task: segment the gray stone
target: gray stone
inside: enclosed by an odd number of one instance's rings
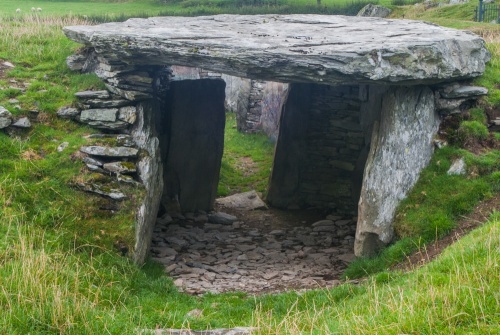
[[[364,17],[377,17],[384,18],[388,16],[392,11],[391,9],[378,5],[370,4],[368,4],[360,10],[357,15],[357,16]]]
[[[80,188],[85,191],[88,192],[95,193],[104,196],[108,197],[114,200],[119,201],[125,200],[128,197],[118,189],[110,188],[106,187],[106,189],[105,189],[100,185],[99,185],[92,183],[94,184],[79,184]]]
[[[31,123],[27,117],[23,117],[19,119],[18,120],[11,124],[11,126],[21,128],[29,128],[31,127]]]
[[[417,180],[420,172],[428,163],[433,153],[433,139],[438,129],[439,119],[434,108],[434,94],[429,88],[415,87],[417,88],[396,88],[386,93],[383,99],[381,120],[380,124],[376,124],[373,132],[371,148],[365,168],[365,172],[358,209],[358,219],[354,252],[358,256],[372,256],[382,247],[390,242],[393,237],[393,230],[392,221],[399,202],[404,199]]]
[[[91,157],[86,156],[88,157],[84,157],[83,160],[84,163],[100,167],[102,167],[104,163],[101,161]]]
[[[265,209],[267,208],[266,204],[262,201],[255,190],[236,194],[227,197],[215,199],[217,204],[227,208],[232,208],[240,210],[248,210]]]
[[[81,71],[84,65],[87,58],[85,55],[77,54],[73,55],[71,55],[66,58],[66,63],[69,69],[73,71]]]
[[[7,127],[11,125],[12,121],[12,115],[8,110],[1,106],[0,107],[0,129],[2,129]]]
[[[331,220],[319,220],[321,221],[314,222],[312,225],[312,227],[327,226],[333,226],[334,224],[335,223]]]
[[[466,174],[466,164],[463,158],[459,158],[459,159],[454,160],[452,164],[447,172],[448,175],[462,175]]]
[[[80,117],[80,121],[86,123],[92,122],[92,121],[115,122],[117,118],[118,109],[114,108],[109,108],[111,109],[93,109],[85,110],[81,111]]]
[[[367,83],[406,83],[413,81],[423,84],[431,84],[446,80],[471,78],[481,75],[490,56],[482,39],[468,32],[456,30],[418,21],[359,17],[312,15],[218,15],[195,17],[158,17],[147,19],[130,19],[125,22],[88,26],[65,27],[64,32],[68,37],[80,43],[97,48],[101,57],[111,61],[134,63],[139,59],[141,64],[197,66],[211,71],[226,73],[235,76],[289,82],[310,82],[336,84]],[[135,96],[122,92],[116,93],[132,101],[142,97]]]
[[[57,115],[62,118],[66,118],[71,119],[75,118],[80,115],[80,111],[76,108],[70,107],[62,107],[57,111]]]
[[[15,68],[15,65],[10,62],[6,61],[5,61],[1,64],[5,67],[11,68]]]
[[[64,151],[69,145],[69,142],[63,142],[57,147],[57,151],[60,152]]]
[[[116,136],[116,138],[118,145],[127,147],[131,147],[135,146],[135,142],[133,138],[130,135],[120,134]]]
[[[84,104],[89,106],[93,108],[112,108],[123,107],[128,105],[131,103],[129,100],[119,99],[108,100],[94,99],[85,99]]]
[[[115,147],[93,146],[81,146],[80,151],[87,154],[96,156],[109,157],[121,157],[125,158],[130,157],[137,157],[138,153],[138,149],[126,147]]]
[[[334,226],[316,226],[318,227],[314,227],[313,230],[315,232],[332,232],[337,230],[338,228]]]
[[[108,171],[115,173],[125,174],[134,173],[136,172],[136,167],[134,163],[130,162],[109,162],[111,163],[107,163],[103,164],[103,168]]]
[[[440,92],[440,93],[442,97],[447,99],[466,98],[477,97],[482,96],[488,94],[488,89],[484,88],[485,87],[471,86],[461,86],[448,90],[444,90]]]
[[[80,99],[106,99],[110,97],[109,92],[105,90],[100,90],[102,91],[83,91],[75,93],[75,96]]]
[[[126,106],[128,107],[123,107],[119,108],[118,117],[118,119],[126,122],[130,124],[133,124],[136,120],[136,107],[134,106]]]

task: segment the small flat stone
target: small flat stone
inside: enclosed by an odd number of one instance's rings
[[[102,167],[104,163],[101,161],[91,157],[87,156],[83,158],[83,162],[87,164],[94,165],[100,167]]]
[[[111,163],[107,163],[103,164],[103,168],[108,171],[115,173],[121,173],[125,174],[130,173],[135,173],[136,171],[136,167],[134,163],[130,162],[109,162]]]
[[[337,227],[333,226],[317,226],[313,228],[314,233],[315,232],[332,232],[338,229]]]
[[[330,220],[321,220],[312,224],[312,227],[328,226],[332,226],[334,225],[334,221]]]
[[[233,222],[237,221],[237,217],[234,216],[226,213],[221,212],[217,212],[208,215],[208,219],[210,223],[227,225],[231,225]]]
[[[124,147],[114,147],[92,146],[84,146],[80,148],[80,152],[86,153],[90,155],[108,157],[136,157],[138,153],[138,150],[134,148]]]
[[[266,280],[270,280],[274,278],[276,278],[280,275],[279,272],[275,271],[270,271],[272,272],[267,272],[263,274],[262,273],[262,278]]]
[[[22,117],[15,122],[11,124],[11,126],[21,128],[29,128],[31,127],[31,123],[27,117]]]
[[[11,125],[12,121],[12,115],[8,110],[1,106],[0,107],[0,129],[2,129],[7,127]]]
[[[106,99],[110,97],[109,92],[106,90],[102,90],[100,91],[83,91],[75,93],[75,96],[80,99]]]
[[[463,158],[459,158],[461,159],[456,159],[452,164],[447,172],[448,175],[464,175],[466,172],[466,166],[465,162]]]
[[[61,143],[57,148],[57,151],[60,152],[64,151],[69,145],[69,142],[65,142]]]
[[[92,109],[82,110],[80,114],[80,122],[87,123],[94,121],[109,122],[115,122],[117,119],[118,108],[101,108],[99,109]]]

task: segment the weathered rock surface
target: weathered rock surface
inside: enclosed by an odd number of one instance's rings
[[[103,169],[115,173],[125,173],[127,174],[136,172],[136,168],[134,163],[128,162],[109,162],[111,163],[107,163],[103,164]]]
[[[454,160],[452,164],[447,172],[448,175],[464,175],[466,172],[466,164],[463,158],[459,158],[459,159]]]
[[[221,198],[216,199],[216,203],[226,208],[231,208],[241,210],[245,210],[266,209],[267,207],[266,205],[258,195],[256,191],[252,189],[252,191],[241,193],[235,194],[227,197]]]
[[[1,106],[0,107],[0,129],[6,128],[7,127],[11,125],[13,120],[12,115],[8,110]]]
[[[31,123],[29,119],[26,117],[21,117],[16,121],[11,124],[11,126],[21,128],[29,128],[31,127]]]
[[[127,196],[118,189],[116,188],[112,188],[104,187],[100,185],[94,183],[88,184],[83,184],[83,183],[78,186],[83,190],[87,192],[95,193],[100,195],[105,196],[117,201],[121,201],[127,198]]]
[[[289,82],[311,82],[336,84],[418,82],[422,84],[476,77],[482,73],[490,56],[482,39],[472,33],[442,27],[418,21],[357,17],[311,15],[218,15],[202,17],[161,17],[146,19],[131,19],[121,23],[109,23],[92,26],[79,26],[65,27],[64,32],[70,38],[80,43],[95,47],[97,53],[108,60],[139,64],[197,66],[205,69],[242,77]]]
[[[81,146],[80,151],[87,154],[96,156],[113,157],[136,157],[138,153],[138,149],[127,147],[114,147],[92,146]]]
[[[62,107],[57,111],[57,115],[62,118],[66,118],[70,119],[75,118],[79,115],[80,115],[80,111],[76,108],[70,107]]]
[[[358,12],[357,16],[366,17],[377,17],[384,18],[388,16],[392,11],[391,9],[378,5],[373,4],[369,4],[364,7]]]
[[[248,327],[236,327],[234,328],[222,328],[207,330],[201,330],[179,329],[162,329],[148,330],[146,329],[140,332],[140,334],[149,335],[147,334],[156,335],[250,335],[258,330],[256,328]]]
[[[392,221],[397,206],[416,182],[421,170],[428,164],[433,152],[433,138],[438,129],[439,119],[434,108],[434,93],[428,88],[416,87],[414,88],[398,88],[386,93],[383,100],[382,112],[380,124],[375,126],[372,138],[371,148],[365,168],[365,175],[358,208],[358,221],[354,253],[358,256],[372,256],[393,239]]]

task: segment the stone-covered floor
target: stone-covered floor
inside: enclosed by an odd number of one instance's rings
[[[188,214],[172,219],[168,214],[158,219],[154,233],[151,251],[154,259],[164,265],[167,273],[173,277],[175,285],[185,292],[191,294],[216,293],[232,291],[242,291],[254,294],[276,292],[292,289],[308,289],[338,285],[340,276],[347,264],[354,259],[353,250],[355,227],[355,218],[346,218],[330,215],[321,220],[317,215],[298,215],[273,209],[264,211],[232,212],[239,220],[229,224],[210,223],[207,214]]]

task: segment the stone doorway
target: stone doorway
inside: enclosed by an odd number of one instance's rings
[[[286,146],[294,143],[289,137],[302,141],[301,154],[305,155],[305,160],[322,155],[323,160],[333,160],[340,168],[322,166],[318,163],[294,166],[299,174],[310,173],[312,178],[299,178],[294,195],[308,193],[307,201],[282,203],[279,199],[284,196],[275,193],[271,196],[277,207],[265,210],[243,211],[217,206],[213,208],[222,152],[220,139],[224,130],[221,80],[172,81],[157,123],[164,168],[163,208],[154,228],[151,250],[152,258],[165,266],[165,271],[174,277],[176,285],[188,293],[199,294],[210,292],[243,291],[251,293],[273,292],[302,288],[306,289],[336,285],[348,263],[354,259],[353,250],[357,218],[355,197],[359,195],[362,174],[355,167],[365,149],[364,136],[360,119],[361,107],[359,87],[336,87],[313,85],[293,85],[291,98],[286,102],[281,121],[282,129],[277,146],[282,146],[274,159],[281,159],[280,154],[288,158],[296,153]],[[336,142],[329,142],[320,147],[315,140],[315,132],[328,133],[329,129],[318,128],[319,125],[334,125]],[[307,186],[303,182],[320,185],[330,180],[347,184],[329,194]],[[281,161],[274,164],[283,170],[274,171],[271,186],[282,185],[289,186],[287,179],[290,171],[282,168]],[[310,104],[307,96],[323,97],[324,104]],[[351,159],[352,163],[335,160],[339,155]],[[339,152],[339,147],[346,142],[350,149]],[[322,170],[322,176],[315,173],[315,169]],[[342,191],[347,201],[341,203]],[[193,117],[200,122],[190,122]],[[359,184],[359,189],[351,189]]]

